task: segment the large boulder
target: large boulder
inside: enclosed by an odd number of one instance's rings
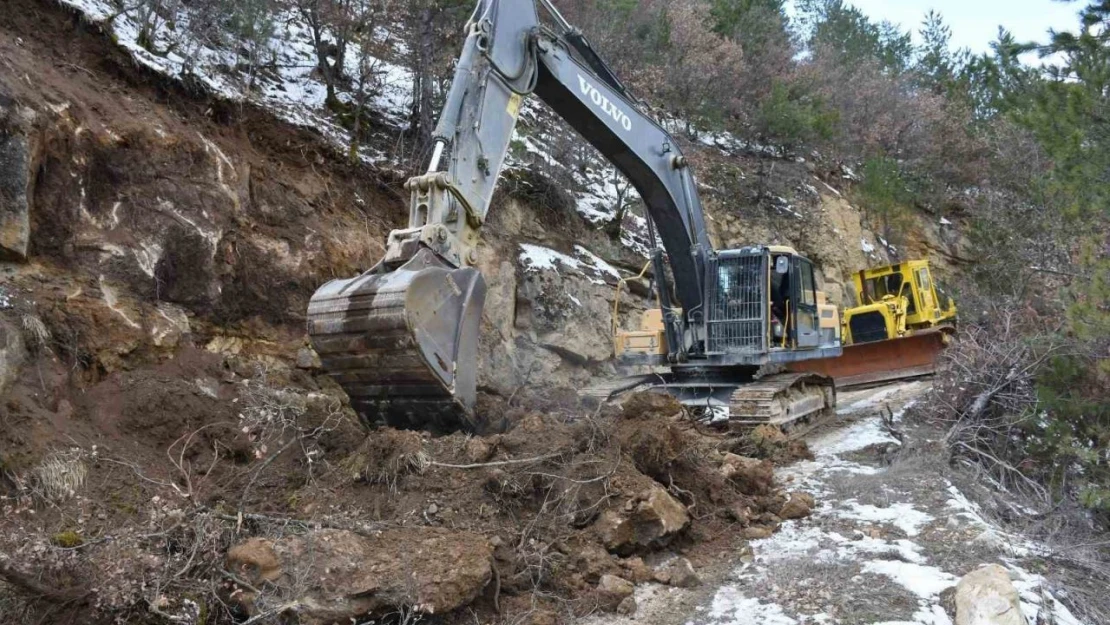
[[[472,602],[491,579],[492,547],[484,537],[465,532],[454,532],[439,528],[415,527],[383,530],[370,535],[341,530],[326,529],[276,540],[252,539],[231,549],[228,554],[228,569],[257,588],[276,586],[282,594],[296,599],[302,622],[349,622],[367,614],[407,608],[425,614],[443,614]],[[240,592],[233,598],[250,613],[257,612],[257,598],[252,592]]]
[[[686,527],[690,520],[685,507],[661,487],[653,486],[633,499],[622,509],[611,509],[605,512],[595,525],[605,547],[611,551],[623,554],[631,553],[639,548],[659,543]]]
[[[958,583],[956,589],[956,625],[1027,625],[1021,610],[1019,596],[1006,570],[1000,565],[992,564],[980,568],[964,576]]]
[[[0,88],[0,260],[25,260],[28,250],[30,231],[30,207],[31,189],[37,169],[40,149],[31,128],[34,117],[33,112],[14,103]]]

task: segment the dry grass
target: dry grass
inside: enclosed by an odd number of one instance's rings
[[[88,468],[84,460],[85,452],[76,449],[53,453],[31,471],[30,487],[33,493],[44,501],[53,504],[61,503],[75,496],[84,485],[88,476]]]

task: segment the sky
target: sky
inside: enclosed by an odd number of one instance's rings
[[[1047,29],[1072,30],[1078,25],[1077,12],[1088,3],[1082,1],[1061,3],[1051,0],[847,0],[874,20],[887,20],[901,25],[903,29],[916,31],[929,10],[933,9],[942,15],[952,31],[952,47],[968,47],[974,52],[985,52],[996,38],[1000,24],[1012,32],[1018,41],[1047,41]]]

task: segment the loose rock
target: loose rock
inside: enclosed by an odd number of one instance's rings
[[[995,563],[978,569],[964,576],[958,583],[956,589],[956,625],[1027,625],[1021,609],[1019,596],[1005,568]]]
[[[791,492],[787,500],[781,508],[778,516],[784,519],[798,519],[806,517],[810,515],[815,505],[815,501],[812,495],[802,492]]]
[[[605,512],[595,525],[606,548],[617,553],[629,553],[639,547],[644,547],[669,537],[686,527],[689,522],[689,517],[684,506],[676,500],[661,487],[655,486],[638,496],[630,502],[629,511],[620,511],[612,509]]]
[[[617,610],[625,599],[631,598],[634,592],[634,585],[629,581],[615,575],[607,574],[601,577],[597,587],[599,601],[602,608],[610,611]],[[633,603],[633,612],[635,608],[635,604]]]
[[[484,538],[474,534],[422,527],[385,530],[369,536],[341,530],[323,530],[277,540],[251,539],[228,552],[228,568],[256,586],[266,581],[294,595],[303,607],[301,614],[307,619],[327,622],[353,619],[367,613],[405,606],[426,614],[441,614],[470,603],[491,579],[492,548]],[[247,594],[234,598],[250,613],[253,609],[253,596]]]
[[[655,578],[658,582],[681,588],[690,588],[695,587],[701,584],[701,580],[688,559],[679,557],[674,559],[657,569]]]
[[[754,540],[765,539],[771,537],[773,533],[772,528],[761,526],[754,526],[743,529],[742,533],[743,537],[748,540]]]

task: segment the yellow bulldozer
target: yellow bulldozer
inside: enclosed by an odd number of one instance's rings
[[[858,305],[845,309],[841,315],[843,351],[840,356],[789,364],[791,371],[819,373],[833,378],[838,389],[933,374],[936,370],[939,355],[954,334],[957,315],[956,305],[934,278],[928,260],[913,260],[859,271],[853,278]]]

